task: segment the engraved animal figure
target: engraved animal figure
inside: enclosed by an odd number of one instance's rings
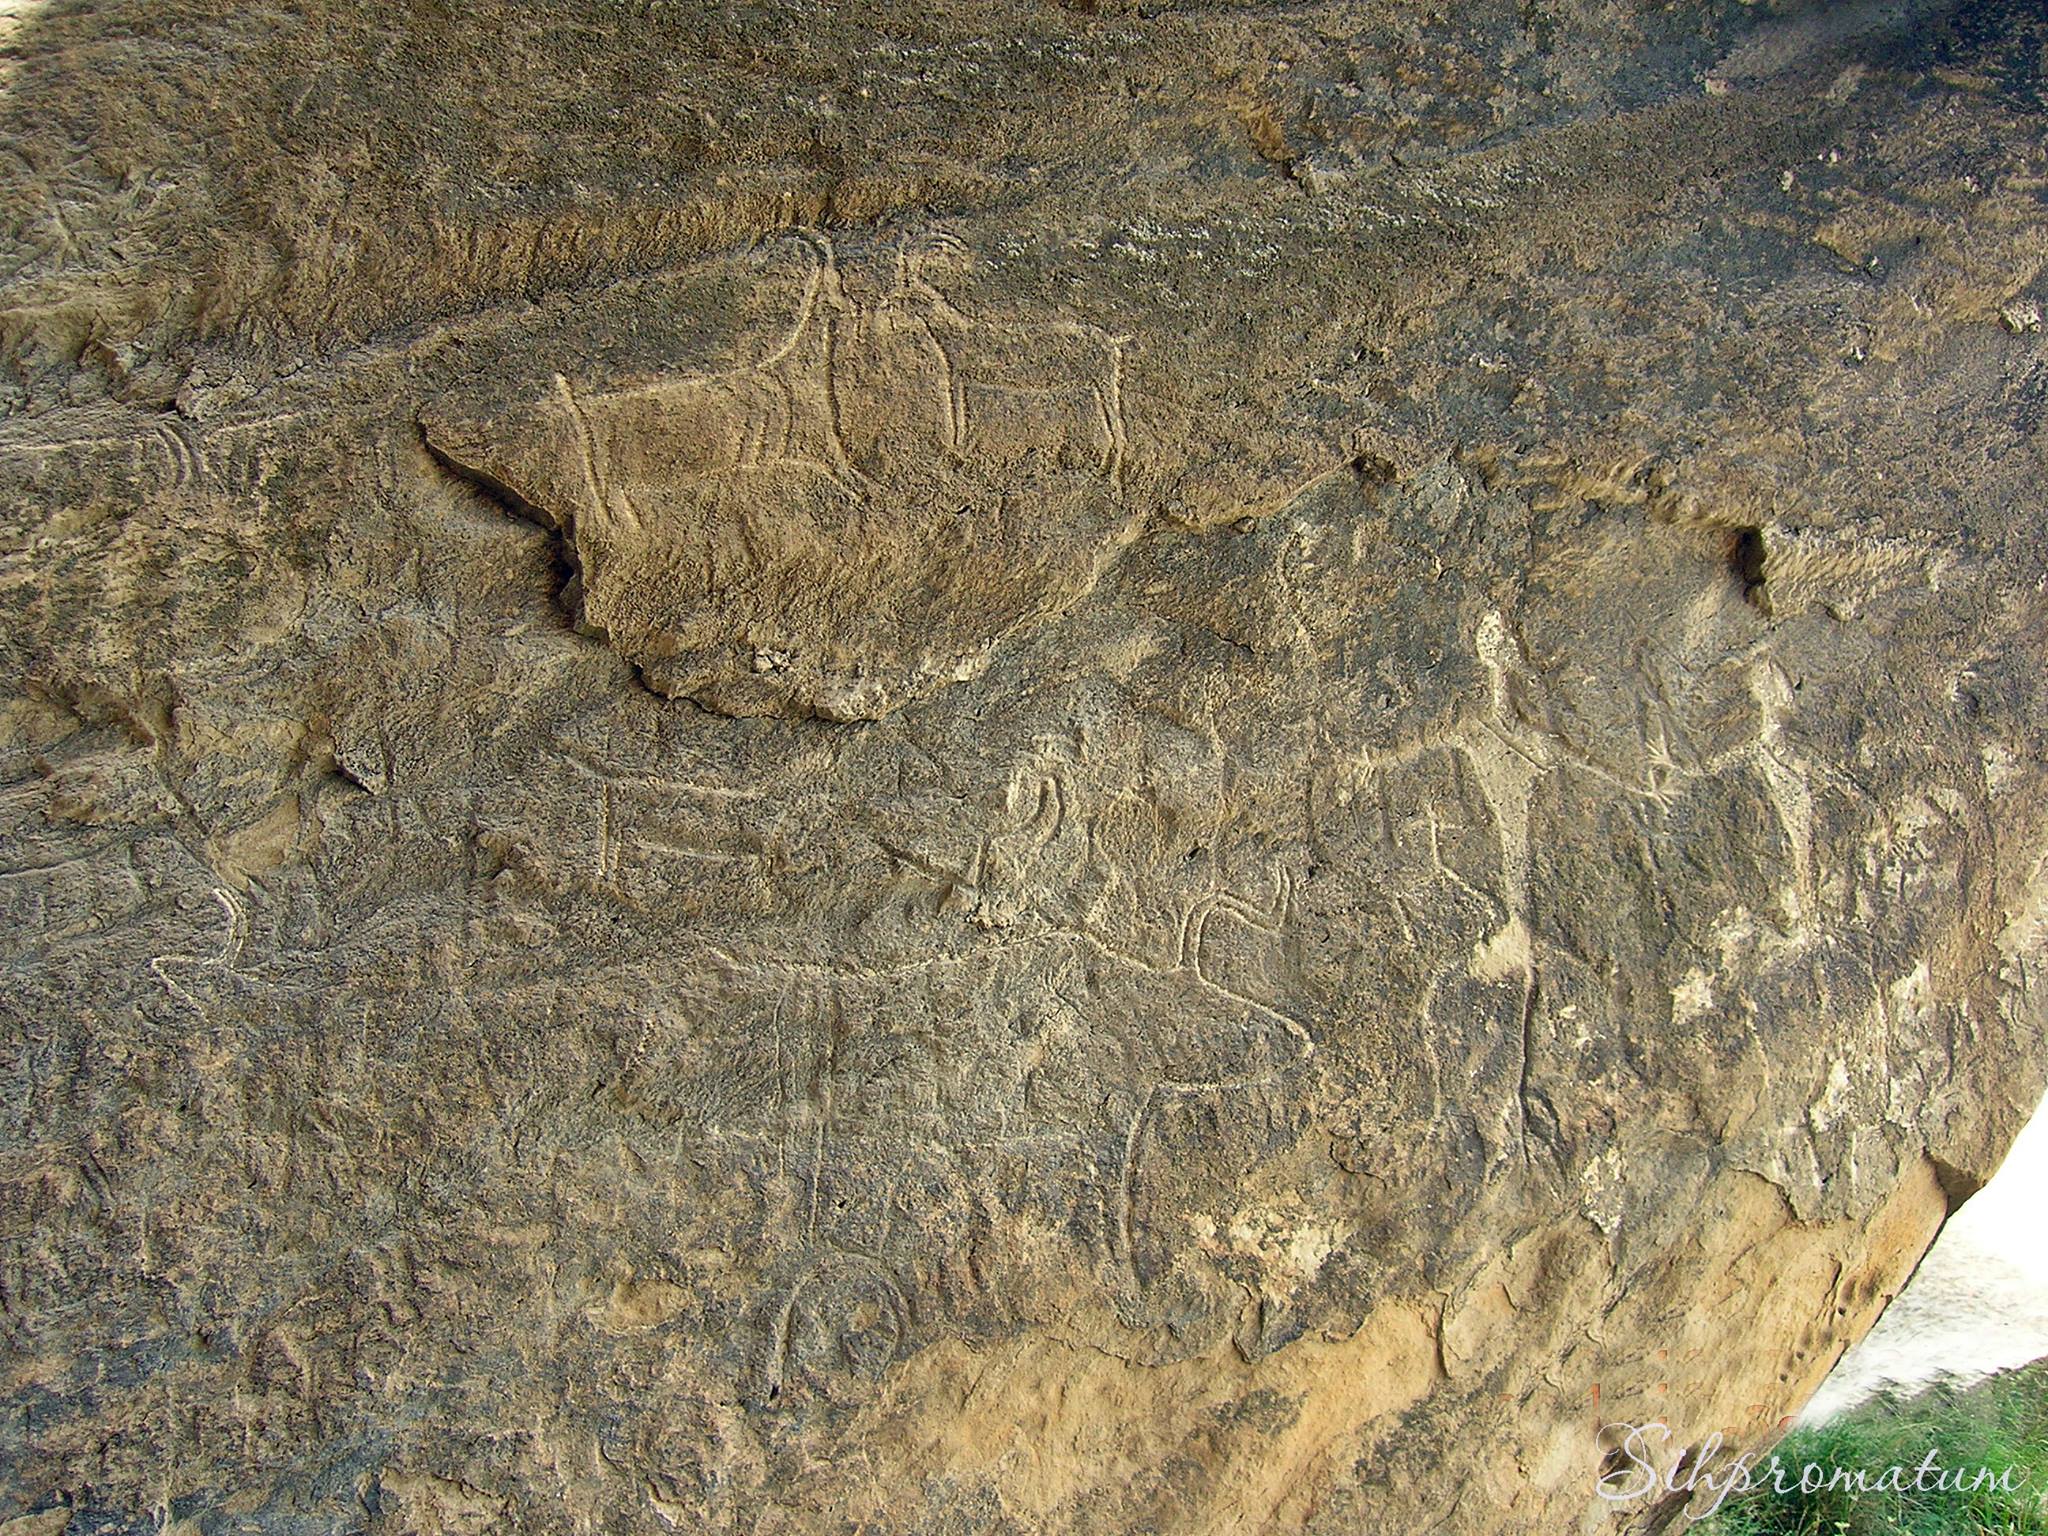
[[[930,272],[942,263],[963,263],[967,255],[958,240],[940,233],[920,250],[899,255],[895,293],[879,308],[899,307],[917,315],[917,322],[943,356],[949,387],[946,408],[947,443],[961,461],[1000,455],[1006,446],[1033,437],[1053,448],[1060,467],[1095,472],[1122,494],[1127,441],[1122,392],[1124,339],[1080,323],[1003,324],[969,319],[931,281]]]
[[[948,272],[966,259],[959,242],[942,236],[893,251],[891,265],[848,273],[825,237],[804,233],[792,243],[802,262],[786,330],[760,355],[734,366],[600,389],[557,373],[542,395],[508,402],[487,371],[420,411],[421,433],[435,458],[560,534],[576,576],[561,593],[579,628],[631,658],[652,690],[732,714],[811,713],[838,720],[879,718],[908,700],[980,675],[995,645],[1080,599],[1143,521],[1125,494],[1124,339],[1083,321],[967,313],[948,293]]]
[[[1810,937],[1819,899],[1813,779],[1829,770],[1793,752],[1784,727],[1795,714],[1791,682],[1777,664],[1760,655],[1744,661],[1744,677],[1756,711],[1754,735],[1712,756],[1693,757],[1679,750],[1664,710],[1645,733],[1640,781],[1549,727],[1536,700],[1538,683],[1504,614],[1493,612],[1480,618],[1472,643],[1489,682],[1487,708],[1471,713],[1448,731],[1426,735],[1387,752],[1362,755],[1351,769],[1359,781],[1443,747],[1463,755],[1495,824],[1499,853],[1498,895],[1473,889],[1437,852],[1435,819],[1431,816],[1431,848],[1437,874],[1502,912],[1500,926],[1476,945],[1465,968],[1480,983],[1519,985],[1521,1032],[1515,1126],[1527,1162],[1529,1125],[1554,1117],[1535,1075],[1541,956],[1530,922],[1531,846],[1530,815],[1534,788],[1549,774],[1567,766],[1599,781],[1616,793],[1668,808],[1685,783],[1746,768],[1759,779],[1785,838],[1791,865],[1781,896],[1790,933],[1799,940]]]
[[[798,237],[811,257],[789,331],[768,354],[752,364],[596,393],[581,392],[557,374],[557,404],[574,426],[587,500],[612,527],[643,528],[648,490],[674,492],[697,482],[792,469],[822,477],[846,495],[863,500],[942,495],[932,479],[980,469],[1001,475],[1004,485],[1076,472],[1102,480],[1120,497],[1128,441],[1122,402],[1123,339],[1077,322],[1010,324],[971,319],[931,281],[935,267],[963,256],[959,242],[942,236],[898,256],[892,289],[872,299],[850,292],[831,244],[821,235]]]
[[[844,310],[846,301],[829,246],[821,245],[798,300],[794,322],[783,341],[758,362],[721,372],[688,375],[595,394],[580,394],[564,375],[556,375],[557,402],[574,425],[588,500],[607,520],[638,530],[643,516],[633,490],[649,483],[671,486],[783,464],[804,466],[853,491],[857,477],[839,434],[831,393],[833,326],[819,314],[822,309]]]

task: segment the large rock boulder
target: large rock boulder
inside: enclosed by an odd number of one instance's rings
[[[1650,1528],[1676,1518],[1703,1442],[1761,1446],[1885,1305],[1951,1209],[1986,1178],[2048,1077],[2039,971],[2048,903],[2046,22],[2032,4],[1491,3],[743,5],[636,0],[386,7],[111,0],[0,17],[0,410],[0,999],[8,1087],[0,1146],[1,1513],[25,1532],[1532,1532]],[[1645,1488],[1625,1427],[1658,1421],[1659,1484]]]

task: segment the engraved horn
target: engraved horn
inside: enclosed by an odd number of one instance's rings
[[[846,298],[839,269],[836,251],[828,237],[820,231],[804,227],[796,227],[784,232],[783,238],[802,248],[812,259],[812,269],[808,282],[828,303],[845,308]]]

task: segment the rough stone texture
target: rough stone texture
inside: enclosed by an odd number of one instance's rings
[[[343,6],[116,0],[10,6],[0,53],[0,507],[0,904],[4,904],[0,1518],[44,1532],[1549,1532],[1647,1526],[1677,1511],[1597,1498],[1610,1421],[1668,1418],[1674,1443],[1765,1440],[1874,1315],[2043,1090],[2048,366],[2044,22],[2030,4],[1424,3]]]

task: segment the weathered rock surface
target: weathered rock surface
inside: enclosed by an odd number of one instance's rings
[[[1598,1496],[1620,1421],[1758,1444],[1871,1320],[2043,1090],[2048,377],[2047,26],[2030,4],[1491,4],[283,7],[111,2],[17,7],[2,20],[0,871],[5,977],[0,1515],[39,1531],[1550,1532],[1655,1523],[1676,1506]]]

